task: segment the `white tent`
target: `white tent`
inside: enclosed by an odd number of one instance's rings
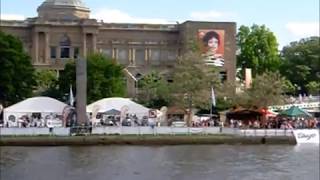
[[[14,121],[17,122],[18,118],[24,115],[29,115],[29,116],[33,113],[41,113],[41,116],[50,115],[48,114],[54,113],[60,115],[62,115],[63,109],[68,105],[57,100],[49,97],[32,97],[34,98],[29,98],[25,100],[11,106],[4,109],[3,113],[4,121],[5,125],[9,118],[9,117],[14,118]]]
[[[114,109],[122,112],[125,111],[129,114],[135,114],[138,118],[142,118],[144,116],[148,116],[149,112],[149,109],[145,107],[144,106],[134,102],[127,98],[106,98],[95,102],[87,106],[87,112],[91,113],[95,111],[101,112],[105,112]]]

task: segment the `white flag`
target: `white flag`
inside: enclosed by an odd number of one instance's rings
[[[72,85],[70,85],[69,99],[69,103],[72,107],[74,104],[74,98],[72,89]]]
[[[216,105],[216,101],[214,91],[212,86],[211,89],[212,93],[211,91],[212,104],[215,108]]]

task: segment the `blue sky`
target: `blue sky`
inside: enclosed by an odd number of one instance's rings
[[[242,25],[250,26],[254,23],[260,25],[265,24],[276,36],[280,45],[280,48],[292,41],[298,40],[302,38],[316,35],[319,36],[319,0],[182,0],[111,0],[84,0],[85,4],[91,9],[91,18],[104,19],[104,22],[150,23],[174,23],[177,21],[182,22],[188,20],[213,21],[232,21],[237,22],[238,27]],[[1,0],[1,19],[22,19],[28,17],[33,17],[37,15],[36,8],[45,0]]]

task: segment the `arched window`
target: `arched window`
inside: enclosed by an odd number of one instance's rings
[[[60,58],[70,58],[70,50],[71,42],[69,37],[67,36],[69,35],[64,34],[61,38],[59,43],[60,47]]]

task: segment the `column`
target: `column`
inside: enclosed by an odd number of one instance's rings
[[[46,64],[50,64],[50,39],[49,32],[45,32],[45,56],[44,63]]]
[[[39,52],[38,47],[39,49],[38,44],[39,37],[38,39],[39,35],[38,37],[38,32],[35,32],[34,30],[33,35],[33,43],[32,41],[33,45],[32,44],[33,52],[33,64],[38,64],[38,57],[39,55],[38,50]]]
[[[87,38],[86,33],[83,33],[82,39],[83,37],[82,46],[82,53],[81,54],[83,58],[86,58],[87,54],[86,39]]]
[[[97,36],[96,38],[97,35],[96,34],[92,34],[92,53],[95,53],[97,48]]]

